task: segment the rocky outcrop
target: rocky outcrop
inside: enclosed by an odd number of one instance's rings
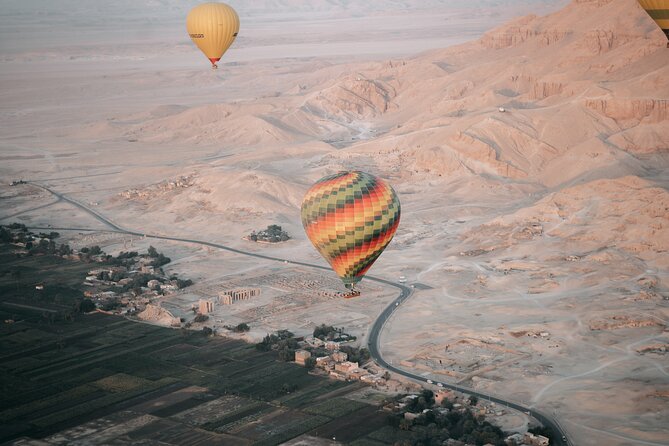
[[[533,40],[540,46],[550,46],[560,41],[571,34],[572,31],[554,28],[540,30],[532,26],[538,19],[536,15],[530,15],[519,19],[507,26],[493,30],[485,34],[480,40],[481,45],[489,49],[499,49],[513,47],[521,44],[529,40]]]
[[[378,116],[397,107],[392,102],[396,95],[395,89],[385,82],[357,77],[347,77],[331,87],[320,92],[305,103],[307,109],[318,114],[346,118],[347,121]]]
[[[530,97],[534,99],[540,100],[551,96],[558,95],[562,94],[565,90],[565,84],[558,82],[547,82],[542,81],[538,82],[535,82]],[[565,92],[569,95],[571,95],[571,92]]]
[[[157,305],[147,304],[145,310],[138,314],[137,317],[141,320],[168,327],[173,326],[179,327],[181,323],[180,319],[175,317],[167,310]]]
[[[584,102],[586,107],[616,121],[643,121],[646,123],[656,123],[669,120],[669,100],[659,99],[589,99]]]
[[[611,316],[608,320],[594,320],[589,322],[589,326],[590,330],[611,330],[629,328],[651,327],[656,326],[663,326],[663,324],[656,320],[652,319],[638,319],[623,315]]]
[[[465,133],[460,132],[451,138],[450,145],[467,158],[461,160],[468,168],[475,172],[484,172],[488,170],[495,174],[508,178],[519,179],[527,177],[527,173],[508,163],[498,159],[498,154],[494,148],[480,139],[474,137]]]

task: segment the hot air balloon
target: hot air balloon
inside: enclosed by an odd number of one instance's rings
[[[238,15],[233,8],[223,3],[204,3],[193,8],[189,13],[187,17],[187,31],[192,40],[211,62],[214,69],[218,67],[216,64],[234,41],[238,33],[240,24]]]
[[[358,283],[391,241],[400,221],[400,202],[392,187],[383,180],[370,174],[358,171],[345,171],[322,178],[311,187],[306,194],[301,207],[301,218],[306,234],[318,251],[330,264],[347,288],[354,290],[354,285]]]
[[[643,7],[650,16],[664,32],[668,40],[669,38],[669,0],[639,0],[639,4]],[[669,48],[669,40],[666,46]]]

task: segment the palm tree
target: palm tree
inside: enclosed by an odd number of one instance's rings
[[[13,268],[11,271],[11,276],[16,280],[16,284],[17,292],[19,291],[20,280],[22,277],[22,272],[20,268]]]

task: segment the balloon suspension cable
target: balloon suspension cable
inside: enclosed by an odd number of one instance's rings
[[[216,63],[212,63],[212,69],[214,70],[218,69],[218,65]]]

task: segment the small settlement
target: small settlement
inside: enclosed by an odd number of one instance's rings
[[[114,260],[122,259],[119,265],[101,265],[90,270],[83,284],[88,290],[84,291],[84,295],[92,300],[99,309],[114,314],[123,314],[132,315],[141,312],[158,297],[172,294],[193,283],[189,280],[184,280],[174,277],[167,277],[159,264],[170,260],[158,253],[150,255],[156,251],[150,249],[150,254],[122,253]],[[97,255],[92,259],[100,263],[109,263],[105,255]]]

